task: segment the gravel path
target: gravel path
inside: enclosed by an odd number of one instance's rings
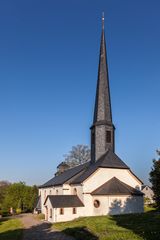
[[[75,240],[71,237],[67,236],[63,233],[53,229],[51,229],[51,224],[47,222],[43,222],[36,219],[34,217],[32,214],[23,214],[19,216],[23,224],[25,229],[24,228],[23,240]]]

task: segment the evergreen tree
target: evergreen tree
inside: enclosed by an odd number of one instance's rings
[[[150,181],[152,184],[152,188],[154,193],[154,197],[157,207],[160,208],[160,156],[159,158],[160,154],[160,152],[158,149],[157,151],[158,157],[157,161],[155,158],[153,161],[153,165],[152,169],[150,173]]]

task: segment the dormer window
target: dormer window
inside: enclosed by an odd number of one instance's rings
[[[107,130],[106,133],[106,143],[111,143],[111,131]]]

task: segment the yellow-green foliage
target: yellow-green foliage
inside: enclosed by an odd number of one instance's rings
[[[21,214],[22,212],[21,208],[17,208],[16,210],[16,214]]]

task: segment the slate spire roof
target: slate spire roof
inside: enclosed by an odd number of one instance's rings
[[[95,106],[93,124],[94,124],[100,121],[105,121],[109,123],[112,123],[112,113],[111,108],[110,91],[109,84],[108,67],[107,63],[106,44],[105,40],[104,23],[104,16],[102,16],[102,29],[101,38],[100,51],[99,60],[98,77],[96,95]]]

